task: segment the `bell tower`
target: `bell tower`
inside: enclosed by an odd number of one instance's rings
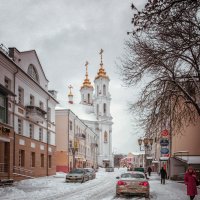
[[[92,85],[88,77],[88,64],[89,64],[87,60],[85,65],[86,69],[86,73],[85,75],[86,77],[80,89],[81,97],[81,104],[83,104],[92,105],[93,103],[93,90],[94,90]]]

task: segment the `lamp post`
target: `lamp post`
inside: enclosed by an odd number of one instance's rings
[[[147,160],[146,156],[149,155],[146,153],[152,150],[153,140],[153,138],[151,138],[145,137],[144,139],[140,138],[138,139],[138,143],[140,147],[140,151],[145,151],[145,168],[147,165]]]
[[[74,145],[69,148],[70,152],[71,151],[73,158],[73,169],[76,168],[76,164],[75,155],[78,150],[78,142],[76,139],[74,142]]]

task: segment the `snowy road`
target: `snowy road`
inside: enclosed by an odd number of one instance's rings
[[[29,180],[26,180],[16,183],[14,187],[10,187],[0,188],[0,200],[63,200],[111,200],[115,199],[115,192],[116,176],[122,173],[126,169],[115,169],[115,172],[105,173],[104,169],[100,169],[95,180],[91,180],[83,184],[79,183],[64,183],[64,175],[59,178],[51,177],[46,177]],[[166,185],[161,185],[159,178],[156,174],[153,174],[149,181],[151,186],[150,192],[151,200],[188,200],[188,197],[186,195],[186,189],[184,184],[174,182],[170,181],[167,181]],[[116,198],[121,200],[124,199],[138,199],[143,200],[146,198],[134,197],[127,198]],[[200,200],[200,196],[196,196],[196,200]]]

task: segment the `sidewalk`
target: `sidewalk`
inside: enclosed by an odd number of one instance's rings
[[[152,173],[152,174],[149,178],[150,187],[151,199],[166,200],[188,200],[187,192],[185,184],[170,180],[167,179],[165,184],[164,185],[160,183],[160,176],[156,173]],[[200,200],[200,196],[198,195],[195,198],[195,200]],[[198,193],[199,195],[200,193],[200,189],[198,189]]]

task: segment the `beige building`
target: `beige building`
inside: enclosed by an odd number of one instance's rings
[[[67,172],[73,168],[78,167],[78,168],[91,167],[97,167],[97,156],[98,148],[97,141],[98,139],[96,134],[77,116],[69,109],[56,109],[56,166],[56,170],[59,171]]]
[[[9,178],[20,179],[31,177],[35,177],[55,174],[55,106],[58,103],[55,98],[55,91],[48,91],[48,81],[45,75],[35,50],[21,52],[14,48],[9,48],[9,50],[1,46],[0,49],[0,102],[0,147],[1,151],[0,162],[0,179],[2,175]]]

